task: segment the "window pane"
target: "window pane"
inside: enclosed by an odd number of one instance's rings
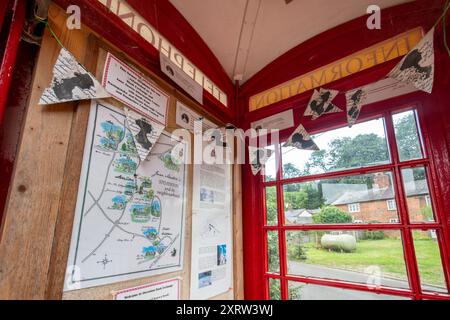
[[[423,157],[421,147],[421,143],[419,135],[417,129],[416,119],[416,115],[415,111],[411,110],[393,115],[393,121],[397,145],[400,161],[406,161],[416,159],[420,159]]]
[[[277,279],[269,278],[268,282],[269,288],[269,300],[281,300],[281,294],[280,285],[280,281]]]
[[[445,277],[443,271],[442,262],[438,243],[436,230],[421,231],[415,230],[413,234],[415,253],[418,266],[422,290],[427,291],[443,292],[447,294],[447,290],[445,282]]]
[[[369,174],[348,176],[339,178],[318,180],[310,182],[289,184],[283,186],[283,192],[285,211],[285,224],[331,224],[354,223],[398,223],[398,213],[396,207],[388,206],[387,201],[396,199],[391,172],[378,172]]]
[[[268,231],[267,233],[267,237],[268,259],[268,272],[270,272],[279,273],[280,269],[279,249],[279,245],[278,232],[276,231]]]
[[[276,177],[277,170],[276,165],[276,160],[275,147],[276,146],[272,145],[265,148],[273,151],[271,156],[266,162],[262,171],[263,176],[265,182],[275,181]]]
[[[347,169],[377,165],[389,163],[390,159],[385,131],[384,119],[380,118],[355,125],[351,128],[345,127],[314,135],[312,138],[320,149],[319,151],[313,151],[301,150],[291,147],[282,147],[283,174],[284,178],[290,178],[307,175],[329,172]]]
[[[292,231],[286,232],[286,243],[288,274],[331,279],[368,284],[369,287],[378,286],[383,286],[403,288],[409,288],[409,286],[403,254],[403,246],[400,232],[396,230],[374,231],[365,230],[351,231]]]
[[[292,300],[410,300],[407,298],[382,294],[377,294],[369,292],[337,288],[333,287],[316,285],[297,282],[289,281],[289,299]]]
[[[277,225],[278,223],[277,208],[277,197],[276,188],[277,187],[274,186],[270,187],[266,187],[266,191],[265,195],[266,201],[266,224],[269,225]]]
[[[402,172],[404,187],[407,199],[407,203],[409,216],[411,222],[435,222],[434,214],[429,191],[426,171],[424,167],[417,167],[415,168],[403,169]]]

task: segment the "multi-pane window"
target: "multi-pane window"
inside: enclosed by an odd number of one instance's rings
[[[266,178],[261,182],[264,187],[265,213],[266,272],[264,276],[267,288],[267,299],[419,299],[439,295],[448,298],[448,263],[444,249],[445,229],[434,197],[432,169],[424,144],[416,110],[399,112],[387,112],[378,118],[357,124],[350,128],[344,127],[327,131],[315,132],[312,136],[321,151],[310,151],[282,147],[282,143],[271,147],[275,151],[266,169]]]
[[[396,211],[397,209],[397,208],[396,204],[395,199],[390,199],[388,200],[387,201],[387,209],[390,211]]]
[[[351,203],[353,204],[348,204],[348,209],[349,213],[357,213],[361,211],[360,206],[360,204],[358,203]]]

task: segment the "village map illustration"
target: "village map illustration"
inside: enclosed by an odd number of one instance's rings
[[[185,167],[182,161],[185,152],[184,145],[178,141],[172,141],[169,135],[163,132],[146,160],[141,162],[131,132],[128,128],[126,118],[122,111],[105,103],[93,101],[87,135],[84,158],[70,251],[66,274],[65,290],[67,291],[135,278],[180,270],[182,265],[183,241],[183,230],[185,218]]]

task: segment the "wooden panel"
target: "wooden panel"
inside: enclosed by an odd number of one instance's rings
[[[44,107],[36,105],[43,89],[51,82],[52,68],[60,49],[54,39],[47,32],[44,37],[36,71],[24,132],[18,154],[9,201],[7,205],[6,216],[0,249],[0,298],[5,299],[111,299],[113,291],[170,278],[182,277],[181,298],[189,299],[190,281],[190,271],[192,192],[193,165],[189,165],[187,172],[187,193],[184,262],[182,271],[64,293],[62,292],[76,204],[90,105],[90,101]],[[137,67],[162,89],[170,95],[167,132],[176,129],[176,101],[179,100],[202,115],[219,124],[224,124],[208,116],[199,105],[167,83],[144,69],[134,61],[120,53],[117,49],[101,40],[87,28],[70,32],[65,28],[66,14],[63,10],[52,4],[49,13],[49,19],[53,28],[65,46],[92,72],[100,79],[108,50],[124,61]],[[240,250],[234,250],[234,270],[242,270],[242,248],[239,238],[243,230],[238,230],[235,234],[234,247],[238,246]],[[243,291],[230,290],[214,299],[231,299],[242,296]],[[117,107],[124,108],[121,103],[113,99],[106,100]],[[235,273],[235,283],[239,283],[243,275]],[[234,215],[235,221],[239,221],[240,212]],[[240,222],[237,227],[241,228]]]
[[[60,299],[62,296],[62,292],[64,284],[65,272],[70,244],[70,237],[68,237],[72,232],[74,212],[76,206],[78,186],[80,178],[80,174],[82,165],[86,133],[90,109],[90,101],[86,101],[80,103],[74,112],[67,155],[66,167],[65,169],[62,188],[60,205],[53,244],[46,294],[46,299]],[[88,42],[87,49],[85,53],[85,61],[84,66],[90,71],[95,73],[98,53],[98,46],[97,39],[93,36],[88,36]]]
[[[75,104],[67,104],[47,106],[39,106],[38,102],[43,89],[49,85],[52,77],[52,69],[60,50],[56,41],[46,32],[43,40],[32,87],[32,91],[18,153],[8,201],[5,210],[5,217],[0,247],[0,299],[40,299],[44,298],[55,226],[58,214],[63,178],[66,168],[66,158]],[[54,29],[75,56],[82,61],[86,45],[86,38],[78,31],[69,32],[65,29]]]

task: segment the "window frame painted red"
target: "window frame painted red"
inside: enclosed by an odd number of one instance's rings
[[[361,118],[358,122],[367,121],[374,118],[384,117],[387,142],[390,151],[391,163],[383,165],[345,170],[288,179],[282,179],[281,143],[275,147],[277,174],[275,181],[265,182],[261,174],[257,178],[262,201],[262,218],[260,227],[263,233],[263,240],[264,270],[268,270],[267,231],[278,231],[280,268],[280,274],[265,271],[262,275],[265,289],[264,298],[269,300],[269,278],[280,280],[281,296],[284,300],[288,299],[288,281],[294,281],[376,293],[393,295],[415,299],[450,299],[450,294],[423,292],[421,286],[414,248],[412,230],[436,230],[438,235],[438,241],[445,278],[448,290],[450,290],[450,269],[448,249],[449,241],[448,226],[442,210],[438,188],[434,182],[437,178],[432,157],[430,157],[428,137],[421,110],[423,106],[419,103],[389,107],[381,111],[369,114]],[[287,231],[324,230],[368,230],[397,230],[401,233],[406,267],[410,286],[409,290],[389,287],[371,288],[364,284],[328,279],[291,275],[287,273],[286,244],[285,235]],[[283,186],[287,184],[359,174],[375,173],[381,171],[392,171],[400,223],[390,224],[337,224],[315,225],[284,225]],[[431,223],[411,223],[409,217],[405,194],[403,188],[402,169],[422,166],[426,168],[428,183],[436,221]],[[420,126],[418,133],[422,135],[422,159],[413,160],[400,162],[395,137],[392,115],[409,110],[416,110],[416,119]],[[276,186],[277,192],[277,204],[278,222],[276,226],[266,225],[265,194],[265,187]],[[342,126],[330,124],[330,129]],[[324,130],[313,131],[310,134],[314,134]]]

